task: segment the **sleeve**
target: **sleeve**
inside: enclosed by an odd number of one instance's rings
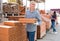
[[[26,19],[27,17],[27,12],[26,10],[25,17]]]
[[[37,11],[36,16],[37,21],[39,25],[42,23],[42,19],[40,14],[39,11]]]

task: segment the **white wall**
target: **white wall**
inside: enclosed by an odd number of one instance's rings
[[[39,3],[39,9],[40,9],[44,10],[45,8],[45,3]]]
[[[44,3],[41,3],[37,4],[36,2],[36,8],[42,9],[43,10],[45,6],[44,7]],[[30,1],[24,0],[23,0],[23,4],[27,6],[28,7],[29,7]],[[27,4],[26,5],[26,3],[27,3]]]
[[[7,0],[3,0],[3,4],[5,2],[7,2]]]
[[[60,8],[60,0],[46,0],[45,6],[46,10],[49,10],[55,8]]]

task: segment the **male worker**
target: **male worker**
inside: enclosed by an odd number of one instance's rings
[[[36,29],[37,31],[37,25],[40,25],[41,24],[41,20],[40,13],[39,14],[38,10],[35,9],[35,7],[36,3],[33,1],[31,1],[30,4],[30,6],[29,10],[26,11],[26,18],[33,18],[37,19],[37,22],[33,24],[28,24],[26,25],[27,29],[26,27],[27,31],[27,36],[29,41],[36,41],[34,40]]]

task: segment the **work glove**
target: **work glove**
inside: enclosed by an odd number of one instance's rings
[[[33,24],[38,25],[40,24],[37,22]]]

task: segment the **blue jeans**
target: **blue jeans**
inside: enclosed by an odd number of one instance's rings
[[[35,33],[36,32],[27,32],[27,36],[29,41],[34,41]]]
[[[55,25],[55,21],[51,21],[52,23],[51,27],[53,30],[53,32],[56,32]]]

